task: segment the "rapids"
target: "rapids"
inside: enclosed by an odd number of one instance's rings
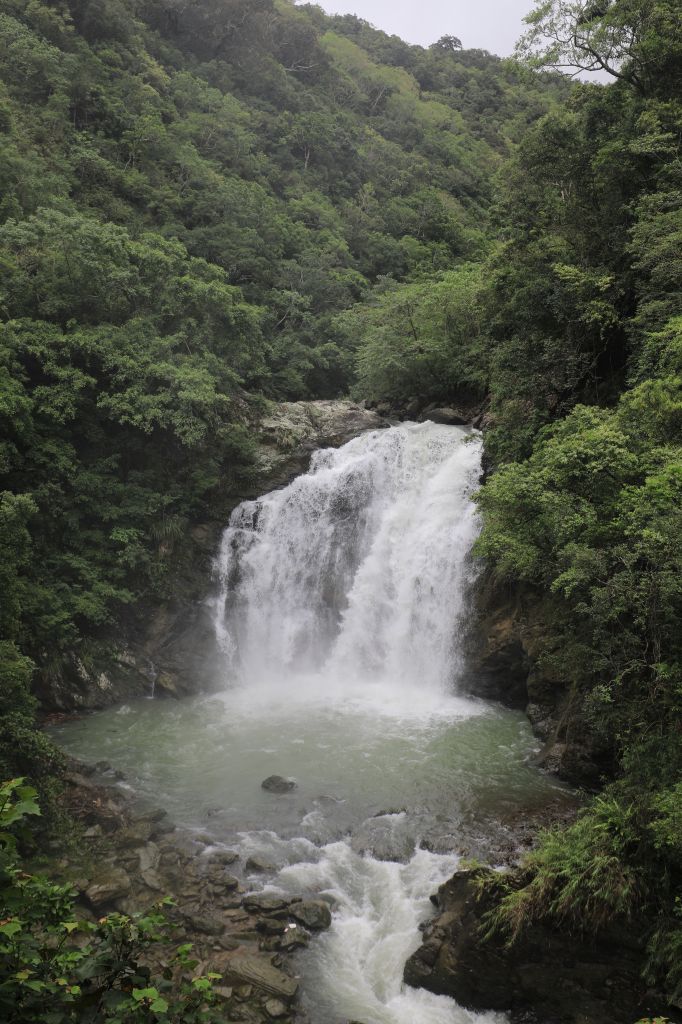
[[[57,739],[72,753],[93,760],[104,757],[126,773],[127,785],[167,807],[178,824],[212,835],[216,844],[239,845],[244,858],[256,853],[274,865],[266,886],[285,892],[323,894],[334,902],[333,926],[300,957],[305,1006],[313,1024],[361,1021],[365,1024],[461,1024],[475,1017],[448,999],[402,986],[403,963],[419,944],[419,924],[430,916],[429,894],[454,871],[461,853],[478,853],[505,816],[545,801],[553,783],[527,764],[534,745],[524,716],[458,694],[464,668],[462,639],[467,625],[467,593],[476,569],[470,552],[479,526],[471,497],[480,473],[480,440],[468,429],[427,424],[406,424],[362,435],[341,448],[316,452],[309,471],[284,488],[235,509],[216,560],[216,588],[210,599],[223,682],[220,692],[179,702],[142,701],[55,728]],[[272,773],[293,777],[298,787],[287,795],[263,792],[260,781]]]

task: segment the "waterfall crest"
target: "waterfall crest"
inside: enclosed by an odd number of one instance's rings
[[[365,434],[340,448],[316,452],[309,471],[284,488],[237,507],[225,531],[216,565],[220,591],[213,607],[216,634],[226,662],[226,682],[267,682],[313,674],[328,686],[342,689],[358,683],[383,682],[395,687],[419,685],[420,690],[441,691],[456,677],[459,665],[458,637],[463,625],[463,595],[470,568],[469,555],[478,527],[471,496],[480,472],[480,441],[468,429],[426,423],[402,425]]]

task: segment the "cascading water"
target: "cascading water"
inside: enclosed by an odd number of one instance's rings
[[[363,435],[339,449],[317,452],[310,470],[287,487],[236,508],[224,535],[217,564],[218,590],[211,602],[224,684],[222,692],[175,702],[142,701],[54,728],[54,734],[72,753],[90,760],[107,759],[126,774],[127,785],[163,804],[180,826],[234,847],[237,835],[244,865],[256,853],[274,866],[266,884],[287,892],[326,896],[334,902],[333,926],[300,957],[304,1001],[312,1024],[465,1024],[472,1016],[449,999],[402,986],[403,963],[419,943],[418,924],[430,914],[429,894],[456,868],[457,852],[484,853],[496,828],[503,836],[505,814],[546,800],[551,783],[526,763],[534,744],[524,716],[457,695],[466,615],[465,601],[477,523],[471,496],[479,475],[480,443],[473,431],[428,423],[403,425]],[[294,777],[298,788],[284,795],[267,794],[259,784],[271,773]],[[263,886],[263,875],[246,876],[249,887]]]
[[[464,429],[425,424],[398,427],[361,436],[340,449],[317,452],[310,471],[288,487],[237,508],[224,535],[218,562],[221,590],[215,605],[216,631],[233,677],[250,686],[270,681],[286,686],[285,678],[313,672],[326,695],[350,696],[378,681],[420,696],[420,700],[440,700],[458,672],[460,651],[458,642],[469,556],[477,526],[470,496],[480,470],[480,445],[476,437]]]

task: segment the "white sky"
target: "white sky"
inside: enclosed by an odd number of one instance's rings
[[[500,56],[511,55],[515,43],[524,30],[522,19],[534,6],[533,0],[316,0],[327,13],[353,13],[391,34],[396,34],[406,41],[427,46],[445,34],[459,37],[464,47],[485,49]]]

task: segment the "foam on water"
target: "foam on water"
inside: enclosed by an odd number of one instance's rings
[[[450,999],[405,987],[401,980],[405,961],[421,942],[418,927],[431,911],[428,897],[457,867],[458,860],[455,856],[438,855],[420,848],[407,863],[379,860],[369,855],[360,856],[344,841],[325,846],[312,862],[300,862],[281,870],[279,878],[279,888],[293,892],[310,887],[334,901],[333,927],[316,941],[303,963],[307,981],[305,1001],[314,1019],[327,1024],[351,1018],[372,1024],[465,1024],[477,1018]],[[502,1021],[501,1015],[482,1015],[486,1021]]]

